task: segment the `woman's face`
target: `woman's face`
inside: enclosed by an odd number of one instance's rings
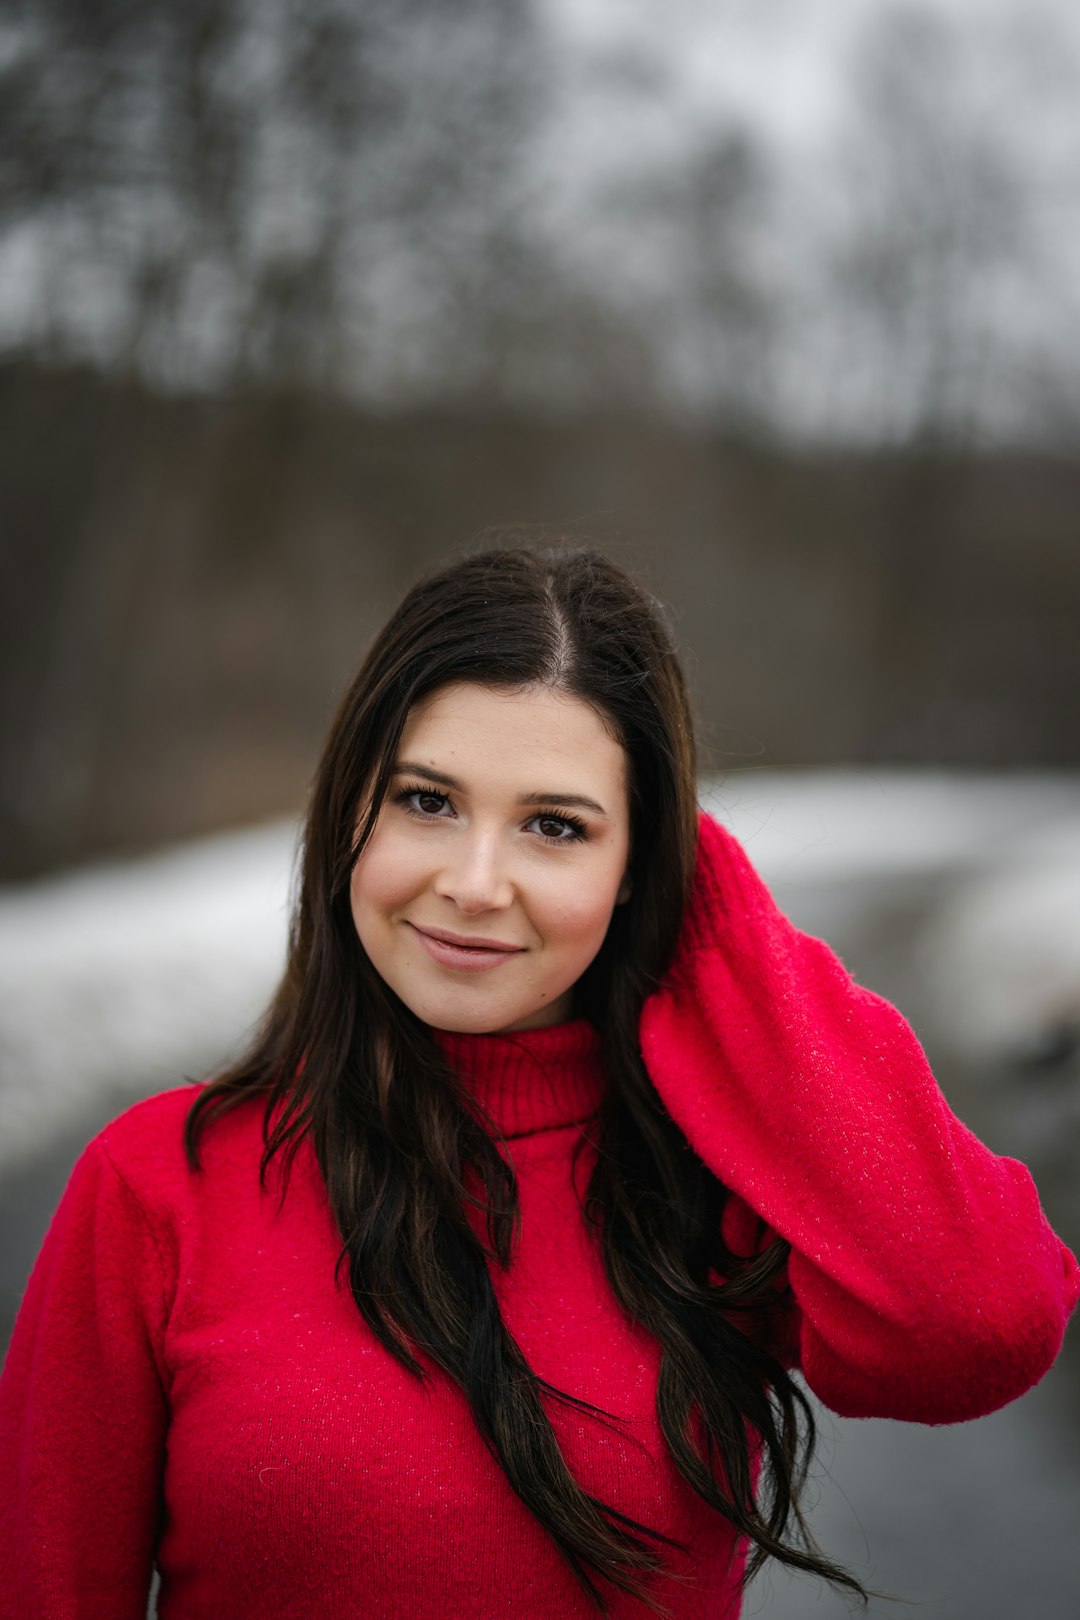
[[[514,692],[461,682],[437,691],[410,711],[387,794],[370,839],[356,864],[351,881],[352,914],[361,944],[383,980],[422,1021],[442,1030],[475,1033],[521,1030],[556,1023],[571,1016],[572,988],[601,948],[615,905],[628,897],[629,813],[626,755],[593,709],[581,700],[539,685]]]

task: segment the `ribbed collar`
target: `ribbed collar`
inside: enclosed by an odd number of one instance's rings
[[[582,1018],[545,1028],[508,1034],[466,1034],[432,1031],[444,1054],[469,1091],[482,1104],[504,1137],[520,1136],[584,1121],[597,1111],[605,1089],[600,1037],[592,1025]]]

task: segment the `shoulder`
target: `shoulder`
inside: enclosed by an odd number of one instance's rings
[[[103,1127],[94,1140],[102,1146],[119,1153],[182,1130],[193,1102],[206,1088],[205,1083],[186,1083],[138,1100]]]
[[[107,1161],[122,1175],[148,1165],[167,1170],[175,1160],[177,1149],[182,1153],[185,1127],[190,1110],[196,1098],[206,1087],[201,1084],[185,1084],[142,1099],[126,1109],[101,1129],[88,1145],[87,1152]]]
[[[209,1132],[201,1169],[190,1165],[183,1133],[191,1108],[203,1087],[188,1084],[145,1099],[124,1111],[94,1136],[77,1159],[51,1220],[27,1287],[40,1308],[53,1310],[57,1299],[92,1297],[110,1300],[109,1311],[136,1300],[140,1320],[163,1326],[181,1274],[261,1200],[260,1171],[263,1109],[258,1098],[247,1099]]]
[[[231,1165],[257,1168],[263,1145],[262,1129],[263,1109],[260,1098],[246,1099],[218,1121],[211,1123],[199,1144],[199,1169],[193,1167],[186,1152],[185,1133],[189,1115],[197,1098],[206,1090],[206,1083],[186,1083],[138,1101],[107,1124],[89,1143],[82,1157],[110,1170],[147,1210],[185,1202],[208,1177],[226,1176]]]

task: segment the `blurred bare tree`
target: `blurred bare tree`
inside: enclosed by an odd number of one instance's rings
[[[453,357],[485,376],[498,367],[489,302],[493,265],[513,272],[533,255],[523,153],[544,81],[544,56],[528,0],[464,0],[450,9],[433,0],[258,0],[48,0],[25,6],[3,5],[6,46],[0,86],[0,145],[5,153],[1,200],[9,232],[34,232],[47,273],[33,290],[27,337],[41,354],[122,359],[129,372],[173,386],[246,383],[256,379],[329,391],[427,383]]]
[[[1045,6],[995,12],[979,27],[924,0],[892,0],[859,16],[843,73],[836,138],[797,156],[776,152],[767,120],[718,100],[710,116],[682,116],[671,53],[657,52],[655,29],[619,29],[582,64],[565,59],[539,0],[399,0],[38,0],[0,0],[0,206],[7,279],[0,320],[24,352],[55,359],[84,358],[175,389],[270,383],[398,405],[454,400],[702,414],[738,432],[924,446],[994,435],[1075,443],[1080,360],[1046,334],[1076,324],[1076,279],[1063,268],[1063,232],[1080,241],[1073,171],[1080,156],[1080,121],[1070,115],[1070,40]],[[1043,101],[1060,114],[1035,141]]]
[[[993,299],[1009,283],[1035,288],[1030,248],[1036,238],[1034,215],[1039,206],[1039,180],[1028,171],[1007,120],[988,118],[964,81],[971,47],[952,20],[927,4],[885,8],[866,24],[855,59],[854,88],[840,165],[846,218],[832,256],[836,309],[847,329],[847,352],[855,363],[853,405],[865,417],[876,418],[876,437],[911,446],[970,443],[1009,388],[1012,337]]]
[[[688,111],[667,12],[636,8],[575,58],[540,0],[79,0],[0,0],[0,873],[25,874],[99,850],[180,835],[297,804],[331,691],[414,570],[492,519],[581,517],[654,559],[694,648],[701,709],[719,727],[717,753],[778,758],[1075,763],[1076,475],[1080,406],[1074,166],[1080,151],[1067,41],[1042,0],[971,28],[923,0],[894,0],[859,13],[833,122],[803,149],[721,88]],[[716,44],[719,27],[792,31],[797,10],[682,0],[677,17]]]
[[[1031,154],[1016,137],[1010,109],[1036,105],[1047,80],[1039,15],[975,37],[956,15],[910,0],[882,9],[864,22],[853,57],[852,94],[840,141],[841,214],[831,257],[832,320],[841,324],[844,408],[894,451],[884,475],[890,494],[864,601],[864,625],[873,643],[872,676],[864,685],[864,754],[888,760],[905,754],[930,712],[948,713],[958,680],[956,645],[929,630],[942,608],[976,618],[987,609],[983,536],[961,538],[959,515],[985,453],[1017,433],[1029,442],[1061,440],[1061,420],[1050,433],[1044,403],[1028,394],[1027,327],[1016,311],[1026,301],[1050,309],[1069,292],[1057,268],[1039,257],[1044,220],[1054,213],[1055,175],[1032,171]],[[1004,639],[998,653],[1004,663],[1027,661],[1032,649]],[[971,713],[951,723],[980,728],[985,719]],[[1065,368],[1077,375],[1077,356],[1065,355]],[[1062,363],[1046,356],[1046,380]]]

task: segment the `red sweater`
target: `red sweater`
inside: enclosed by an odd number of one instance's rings
[[[477,1433],[463,1394],[437,1370],[422,1389],[378,1343],[333,1275],[339,1244],[314,1156],[305,1145],[280,1210],[276,1176],[259,1192],[262,1103],[250,1101],[208,1131],[202,1175],[187,1171],[180,1134],[194,1091],[184,1087],[137,1104],[95,1138],[76,1166],[30,1281],[0,1385],[0,1616],[26,1620],[144,1620],[152,1563],[161,1570],[161,1620],[387,1620],[399,1616],[486,1620],[496,1614],[565,1620],[594,1614],[554,1545],[518,1499]],[[836,1412],[946,1422],[987,1413],[1021,1394],[1051,1366],[1080,1288],[1078,1265],[1047,1225],[1027,1170],[986,1150],[948,1110],[912,1032],[892,1006],[854,984],[829,949],[782,918],[734,838],[704,817],[697,883],[675,965],[642,1017],[642,1049],[655,1086],[696,1151],[732,1190],[727,1234],[737,1248],[763,1219],[790,1243],[795,1335],[789,1346],[811,1388]],[[547,1407],[569,1465],[587,1491],[688,1545],[692,1555],[672,1561],[694,1584],[657,1587],[675,1617],[737,1615],[740,1555],[725,1521],[698,1498],[670,1463],[655,1416],[658,1346],[617,1307],[578,1203],[594,1158],[591,1144],[570,1164],[605,1084],[595,1032],[577,1022],[519,1036],[441,1036],[446,1050],[502,1130],[519,1179],[523,1224],[512,1268],[492,1274],[507,1326],[540,1376],[620,1417],[622,1433],[554,1401]],[[645,1616],[643,1605],[610,1592],[614,1617]]]

